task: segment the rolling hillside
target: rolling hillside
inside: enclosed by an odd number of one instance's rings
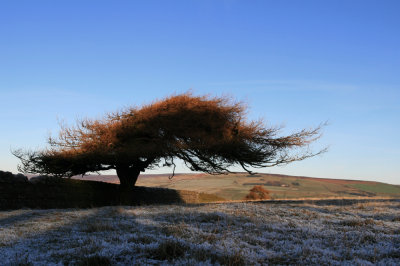
[[[179,190],[187,190],[214,194],[227,200],[240,200],[244,198],[255,185],[261,185],[270,192],[272,199],[322,198],[334,198],[387,197],[400,198],[400,186],[377,182],[365,181],[349,180],[314,178],[298,176],[292,176],[273,174],[263,174],[249,175],[246,173],[237,173],[226,175],[190,174],[178,174],[170,180],[166,174],[156,175],[141,175],[138,180],[137,185],[142,186],[169,188]],[[113,183],[118,183],[118,177],[111,175],[93,175],[83,177],[84,180],[95,180]],[[75,179],[82,179],[80,176]]]

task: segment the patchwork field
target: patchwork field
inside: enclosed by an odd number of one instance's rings
[[[400,265],[400,201],[364,203],[347,206],[322,206],[301,204],[231,203],[195,205],[174,205],[134,207],[122,206],[83,209],[17,210],[0,212],[0,251],[1,265],[191,265],[263,265],[267,264],[344,265]]]
[[[186,190],[214,194],[227,200],[242,200],[255,185],[260,185],[269,191],[272,199],[320,198],[353,198],[366,197],[370,198],[379,197],[387,197],[400,198],[400,186],[376,182],[349,180],[329,179],[269,174],[262,174],[250,175],[243,173],[223,175],[191,174],[178,174],[169,180],[167,175],[141,175],[138,180],[137,185],[151,187],[160,187],[181,190]],[[117,176],[98,176],[94,175],[85,177],[83,179],[103,181],[113,183],[119,183]]]

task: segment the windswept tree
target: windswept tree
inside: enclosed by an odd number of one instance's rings
[[[62,126],[58,138],[49,138],[50,147],[40,151],[28,151],[18,150],[13,152],[21,161],[19,168],[21,172],[67,177],[105,170],[115,169],[120,180],[121,187],[134,187],[140,173],[148,169],[163,166],[173,166],[175,171],[175,159],[181,159],[191,170],[215,174],[228,173],[230,167],[238,165],[251,174],[250,168],[260,168],[286,164],[314,156],[324,151],[311,152],[308,148],[309,144],[320,137],[321,126],[311,129],[304,129],[286,136],[279,136],[280,127],[266,127],[262,121],[246,121],[246,107],[243,103],[234,101],[226,97],[194,96],[188,93],[169,97],[140,108],[135,107],[109,114],[103,120],[93,120],[87,119],[80,121],[73,127]]]

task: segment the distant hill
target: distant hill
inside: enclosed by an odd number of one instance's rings
[[[227,200],[240,200],[244,198],[254,186],[260,185],[269,191],[273,199],[325,198],[353,198],[366,197],[370,198],[385,197],[400,198],[400,186],[377,182],[367,181],[315,178],[300,176],[293,176],[274,174],[262,174],[250,175],[246,173],[236,173],[225,175],[191,174],[176,174],[170,181],[168,174],[148,175],[140,175],[137,184],[138,186],[157,187],[174,189],[179,190],[187,190],[212,194],[216,195]],[[93,180],[111,183],[120,183],[116,175],[92,175],[83,177],[74,177],[74,179]]]

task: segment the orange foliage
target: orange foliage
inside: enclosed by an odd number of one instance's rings
[[[248,200],[255,200],[270,199],[269,191],[263,188],[263,186],[259,185],[255,185],[250,191],[248,195],[246,195],[245,199]]]
[[[20,167],[23,172],[69,176],[110,169],[116,169],[121,182],[130,176],[136,176],[147,168],[157,167],[161,164],[174,167],[174,159],[182,159],[190,169],[215,174],[228,173],[228,167],[239,164],[249,173],[248,167],[267,167],[304,159],[320,153],[304,152],[292,155],[287,150],[297,147],[305,147],[320,136],[320,127],[309,130],[303,130],[288,136],[277,137],[280,128],[272,127],[268,128],[260,121],[247,121],[245,116],[246,106],[227,97],[194,96],[188,93],[169,97],[138,108],[133,107],[107,115],[104,119],[98,120],[85,119],[73,127],[62,126],[58,138],[49,138],[50,148],[42,151],[32,152],[15,151],[14,154],[23,161]]]

